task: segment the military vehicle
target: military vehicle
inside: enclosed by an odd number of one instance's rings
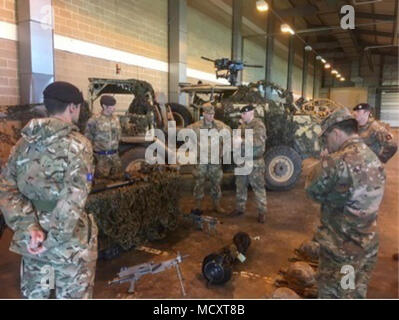
[[[145,150],[148,145],[155,142],[145,135],[151,129],[155,129],[167,130],[168,126],[168,121],[173,120],[175,114],[177,126],[185,126],[192,122],[191,115],[185,107],[177,104],[166,104],[166,98],[162,95],[156,96],[153,87],[148,82],[134,79],[121,80],[117,79],[111,79],[89,78],[88,99],[82,107],[78,126],[83,133],[87,122],[92,115],[94,110],[94,102],[104,94],[121,95],[127,96],[123,100],[129,101],[126,106],[118,102],[118,108],[124,110],[118,114],[120,118],[123,134],[120,146],[120,154],[124,170],[133,162],[143,161],[145,157]],[[12,147],[19,139],[20,131],[31,119],[45,117],[47,116],[46,110],[42,104],[35,105],[0,107],[0,142],[2,147],[0,153],[0,164],[6,160]]]
[[[123,250],[128,250],[147,241],[158,240],[166,236],[166,233],[175,229],[180,213],[178,205],[179,193],[179,173],[175,172],[173,167],[136,165],[144,162],[146,147],[156,139],[145,134],[153,128],[164,130],[173,116],[171,107],[165,105],[165,100],[161,95],[156,97],[152,86],[147,82],[133,79],[125,80],[101,79],[94,78],[89,80],[89,100],[82,105],[78,127],[83,133],[88,120],[92,115],[95,101],[103,94],[124,95],[117,98],[121,100],[120,106],[123,111],[119,114],[123,131],[123,136],[119,151],[124,168],[129,174],[129,181],[111,183],[107,181],[104,186],[100,182],[96,181],[93,191],[86,204],[86,209],[94,214],[99,227],[100,245],[100,257],[110,259],[116,256]],[[34,105],[0,107],[0,154],[1,166],[5,163],[12,148],[20,137],[21,130],[31,119],[48,117],[44,104]],[[0,237],[4,227],[3,217],[0,212]],[[123,105],[126,100],[127,106]]]
[[[266,158],[266,185],[269,190],[284,191],[293,188],[300,177],[302,169],[302,160],[311,157],[319,157],[321,150],[318,137],[321,130],[320,125],[321,121],[335,109],[341,107],[329,99],[323,99],[306,102],[302,99],[294,103],[293,94],[273,83],[267,83],[263,81],[240,86],[204,84],[200,83],[196,85],[180,83],[181,92],[189,94],[189,104],[188,108],[192,113],[196,122],[201,116],[201,105],[211,101],[216,107],[216,113],[215,118],[224,122],[234,129],[238,128],[240,119],[240,109],[244,106],[250,104],[254,105],[256,109],[256,116],[263,120],[267,128],[268,136]],[[268,89],[272,94],[272,99],[266,99],[266,93]]]
[[[89,115],[93,114],[95,101],[100,98],[103,94],[120,95],[124,95],[129,104],[124,106],[122,102],[118,101],[118,110],[123,110],[117,113],[120,119],[122,130],[122,135],[119,152],[124,170],[129,170],[137,164],[144,161],[145,155],[146,147],[155,141],[155,137],[149,137],[148,134],[153,129],[159,129],[167,131],[169,121],[174,119],[172,108],[179,107],[175,105],[171,106],[166,104],[165,96],[161,94],[157,96],[151,84],[145,81],[134,79],[121,80],[114,79],[89,78],[88,100],[89,108]],[[184,112],[180,112],[178,117],[181,125],[185,125],[184,117],[188,111]]]

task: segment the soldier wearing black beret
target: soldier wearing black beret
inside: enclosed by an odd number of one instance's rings
[[[122,164],[118,152],[120,139],[122,132],[120,122],[118,117],[114,115],[117,100],[113,97],[108,95],[103,95],[100,100],[102,110],[101,114],[93,116],[88,122],[85,133],[86,137],[92,142],[96,164],[96,169],[95,178],[111,178],[113,179],[122,178]]]
[[[234,142],[234,148],[240,150],[242,155],[245,144],[246,135],[245,130],[252,130],[253,134],[253,140],[251,144],[253,153],[253,159],[246,159],[247,164],[251,165],[253,171],[247,175],[236,175],[236,209],[230,213],[230,217],[235,217],[243,215],[245,213],[247,198],[248,187],[250,184],[254,192],[258,211],[258,223],[265,223],[267,210],[267,198],[265,186],[265,162],[264,158],[266,147],[267,134],[265,124],[259,119],[255,118],[255,107],[252,105],[247,105],[241,109],[241,113],[242,123],[240,127],[242,137]]]
[[[372,115],[372,108],[369,104],[365,103],[358,104],[353,110],[354,115],[359,125],[359,134],[364,141],[369,147],[377,155],[381,162],[386,163],[392,158],[397,151],[398,146],[394,139],[393,134],[389,132],[388,128],[383,124],[375,119]]]
[[[9,250],[22,256],[21,271],[21,296],[30,299],[50,299],[54,292],[56,299],[87,299],[92,297],[98,248],[97,243],[98,230],[92,215],[85,212],[85,204],[91,189],[93,170],[93,151],[90,141],[82,135],[74,124],[78,122],[83,96],[79,89],[67,82],[53,82],[43,92],[45,106],[50,117],[31,120],[21,132],[21,138],[14,148],[7,163],[0,176],[0,209],[8,226],[14,233]]]

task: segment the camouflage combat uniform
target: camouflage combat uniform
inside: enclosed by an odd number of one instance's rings
[[[4,214],[7,224],[14,232],[10,250],[23,256],[21,270],[21,292],[24,297],[32,299],[50,298],[51,289],[55,289],[57,298],[91,298],[93,289],[97,256],[97,227],[91,215],[87,215],[84,210],[87,197],[91,189],[93,166],[92,148],[90,142],[78,132],[78,127],[54,118],[48,119],[33,119],[22,131],[22,137],[13,150],[0,178],[0,209]],[[45,231],[46,237],[43,246],[48,250],[38,255],[32,255],[27,250],[30,239],[29,231],[33,228]]]
[[[366,144],[379,158],[381,162],[386,163],[392,158],[397,151],[398,147],[396,143],[392,134],[379,122],[371,117],[365,126],[359,127],[359,134]]]
[[[201,201],[204,197],[204,187],[207,180],[211,181],[211,189],[210,191],[212,199],[216,204],[222,196],[221,187],[221,183],[223,178],[222,161],[221,159],[219,164],[211,164],[211,156],[212,140],[209,136],[208,143],[208,164],[200,164],[200,130],[205,129],[211,130],[215,128],[219,133],[223,130],[229,130],[225,132],[231,134],[231,128],[223,123],[223,122],[216,120],[208,124],[205,120],[201,120],[187,127],[195,132],[197,136],[198,156],[198,163],[192,172],[195,179],[195,184],[193,192],[194,197],[197,201]],[[222,159],[223,155],[223,145],[221,142],[219,146],[220,147],[219,158]]]
[[[314,200],[321,203],[321,225],[315,235],[315,239],[320,245],[320,251],[318,275],[318,282],[319,298],[325,299],[334,298],[365,298],[367,293],[367,287],[371,272],[376,264],[379,243],[378,238],[377,223],[378,210],[383,197],[385,184],[385,174],[383,166],[377,157],[365,144],[360,137],[356,135],[345,142],[338,151],[322,159],[320,163],[314,168],[306,182],[306,191]],[[355,276],[355,290],[341,285],[345,275],[342,270],[343,266],[350,266],[354,268]]]
[[[116,115],[108,116],[101,114],[93,117],[88,121],[85,133],[86,136],[92,143],[94,151],[95,163],[96,168],[95,173],[96,178],[122,178],[122,164],[118,153],[119,143],[122,133],[120,122]]]
[[[245,139],[245,129],[253,130],[253,170],[251,174],[247,175],[236,175],[236,209],[241,212],[245,212],[246,204],[247,200],[248,186],[250,184],[255,194],[257,206],[259,214],[264,215],[267,211],[267,202],[265,184],[265,163],[264,156],[266,148],[266,142],[267,136],[265,124],[259,119],[255,118],[248,124],[243,124],[238,128],[241,130],[242,138]],[[244,142],[242,146],[244,148]]]

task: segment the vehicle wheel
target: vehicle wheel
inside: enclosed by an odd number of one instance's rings
[[[145,162],[145,157],[146,149],[145,147],[139,146],[140,147],[135,147],[130,150],[126,152],[121,156],[122,168],[123,172],[126,172],[127,169],[140,163]]]
[[[179,128],[183,128],[193,123],[193,118],[189,110],[183,105],[175,103],[170,103],[167,105],[169,105],[172,111],[174,118],[176,122],[176,127]]]
[[[266,164],[266,168],[265,177],[267,189],[277,191],[286,191],[293,188],[300,177],[302,170],[302,160],[299,154],[293,149],[287,146],[280,146],[270,149],[266,154],[265,162]]]

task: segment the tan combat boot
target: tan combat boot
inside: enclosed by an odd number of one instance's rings
[[[220,204],[220,200],[213,200],[213,210],[217,213],[222,214],[226,214],[226,211],[222,208]]]

